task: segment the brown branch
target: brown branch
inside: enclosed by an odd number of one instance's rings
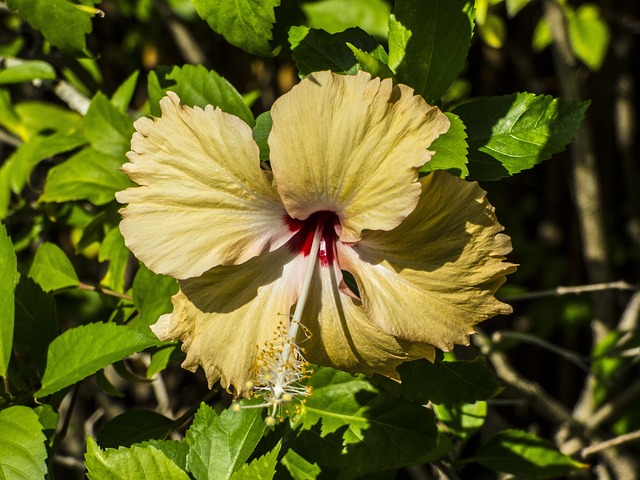
[[[638,286],[632,284],[621,280],[622,281],[608,282],[576,286],[560,286],[555,288],[532,292],[528,292],[510,297],[501,297],[501,300],[508,302],[513,302],[525,300],[574,294],[588,293],[606,290],[618,290],[639,291]]]
[[[640,440],[640,430],[636,430],[602,442],[590,446],[583,449],[581,452],[582,457],[586,458],[591,455],[612,447],[638,440]]]
[[[127,294],[122,293],[114,291],[104,287],[98,285],[98,286],[91,285],[80,282],[77,286],[77,288],[87,291],[94,291],[98,293],[126,300],[132,301],[133,297]]]

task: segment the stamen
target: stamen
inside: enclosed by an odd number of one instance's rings
[[[272,426],[278,421],[284,421],[283,410],[285,414],[292,413],[287,406],[298,399],[302,404],[312,392],[311,387],[306,387],[300,384],[301,380],[310,378],[312,371],[308,369],[309,364],[304,358],[302,349],[295,343],[304,309],[308,296],[320,249],[324,222],[320,221],[316,227],[310,251],[306,258],[307,267],[295,309],[292,317],[287,326],[281,320],[274,334],[274,340],[264,344],[258,353],[254,368],[254,380],[247,382],[246,387],[251,390],[253,398],[263,398],[263,403],[255,405],[246,405],[241,408],[267,408],[271,410],[265,420],[268,426]],[[294,413],[300,413],[300,406],[295,404]],[[308,338],[308,331],[303,325],[303,331]],[[240,407],[238,403],[232,407],[237,411]]]

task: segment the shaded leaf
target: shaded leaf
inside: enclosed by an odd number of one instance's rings
[[[85,463],[88,471],[87,475],[90,480],[121,480],[125,479],[148,480],[189,480],[187,473],[182,470],[160,450],[151,445],[139,446],[134,446],[129,449],[124,448],[100,450],[93,437],[87,437],[87,451],[85,455]]]
[[[0,376],[5,376],[7,372],[13,345],[14,331],[14,304],[15,290],[18,277],[17,268],[17,261],[12,242],[8,235],[4,224],[0,224],[0,258],[3,260],[0,263]]]
[[[189,447],[184,441],[162,440],[154,440],[156,439],[142,442],[140,446],[144,446],[149,445],[154,447],[161,451],[179,467],[183,470],[186,470],[187,460],[187,456],[189,451]]]
[[[119,228],[113,227],[106,235],[100,247],[98,259],[100,262],[109,261],[109,266],[106,275],[101,282],[116,291],[121,292],[124,290],[125,273],[130,255],[130,251],[125,247],[124,239],[121,234]]]
[[[203,403],[196,414],[192,424],[185,435],[185,442],[191,447],[187,459],[188,470],[198,480],[218,480],[227,479],[246,462],[261,438],[266,426],[262,416],[262,409],[243,409],[238,412],[228,409],[218,414],[210,407]]]
[[[347,45],[354,55],[359,65],[360,69],[369,73],[373,76],[383,78],[395,78],[395,76],[387,64],[388,58],[383,59],[377,52],[382,51],[386,57],[386,53],[381,45],[371,53],[362,50],[347,42]]]
[[[130,327],[151,335],[152,333],[149,326],[155,323],[161,315],[172,311],[171,297],[178,292],[178,285],[176,280],[171,277],[154,273],[145,266],[141,264],[133,282],[132,292],[134,304],[139,313],[138,317],[134,318],[129,324]]]
[[[254,127],[252,132],[254,141],[257,143],[260,151],[260,161],[269,161],[269,155],[270,151],[268,143],[268,139],[272,126],[272,120],[269,110],[259,115],[256,119],[256,124]]]
[[[111,104],[120,112],[126,113],[128,107],[135,92],[136,87],[139,75],[139,71],[137,70],[127,78],[118,88],[111,98]]]
[[[521,93],[505,96],[484,98],[467,103],[455,108],[453,112],[461,118],[467,128],[467,140],[469,147],[469,177],[475,180],[495,180],[527,169],[561,151],[570,143],[581,126],[588,103],[558,99],[549,96]]]
[[[115,107],[104,94],[98,92],[92,100],[85,117],[83,131],[87,140],[95,151],[114,157],[120,161],[120,165],[125,162],[124,154],[129,150],[130,140],[134,130],[131,119]]]
[[[278,461],[278,457],[281,447],[281,443],[278,443],[271,451],[260,457],[255,459],[248,464],[243,465],[231,475],[231,480],[271,480],[274,476],[276,472],[276,468]]]
[[[93,323],[65,331],[52,342],[49,349],[47,359],[47,368],[42,380],[42,388],[33,395],[38,398],[45,396],[67,387],[107,366],[137,352],[160,343],[155,337],[143,334],[126,326],[121,326],[110,323]]]
[[[45,292],[56,291],[64,288],[77,286],[79,282],[76,272],[71,262],[62,249],[53,243],[46,242],[40,246],[35,255],[33,262],[29,271],[29,277],[39,284]]]
[[[473,435],[484,424],[487,414],[487,404],[484,400],[473,403],[461,404],[448,404],[443,405],[433,404],[434,411],[441,422],[447,426],[446,431],[465,439]]]
[[[321,474],[322,470],[316,463],[312,463],[308,461],[293,450],[289,449],[280,461],[286,468],[291,476],[295,480],[315,480]]]
[[[446,111],[445,115],[449,118],[451,125],[449,129],[445,134],[438,137],[430,146],[429,150],[434,151],[435,155],[421,168],[421,172],[428,172],[438,170],[445,170],[453,175],[464,178],[470,173],[467,167],[467,146],[465,127],[459,117],[452,113]]]
[[[322,30],[317,30],[302,26],[294,26],[289,31],[289,41],[292,51],[292,55],[301,75],[305,76],[315,71],[328,70],[343,74],[354,74],[359,68],[358,61],[347,43],[365,52],[372,52],[379,46],[378,42],[368,34],[359,28],[351,28],[339,33],[331,34]]]
[[[198,15],[207,22],[213,30],[223,36],[230,43],[252,54],[266,56],[274,56],[274,52],[271,43],[273,36],[272,30],[275,19],[274,8],[280,5],[280,0],[237,0],[230,2],[223,0],[193,0]]]
[[[153,439],[164,439],[175,428],[175,422],[165,416],[155,412],[147,410],[132,409],[126,411],[107,422],[100,431],[97,437],[97,441],[101,448],[116,448],[121,446],[128,447],[134,444]]]
[[[155,116],[160,116],[159,102],[166,91],[172,91],[178,94],[182,103],[191,106],[198,106],[202,108],[212,105],[226,112],[237,116],[251,126],[255,124],[253,115],[241,96],[232,84],[212,70],[208,70],[202,66],[186,65],[182,67],[174,67],[170,70],[166,68],[159,68],[154,72],[150,72],[148,79],[149,87],[149,98],[151,113]]]
[[[0,478],[10,480],[30,480],[44,478],[47,471],[45,461],[47,457],[47,452],[45,446],[45,436],[42,431],[43,427],[39,421],[39,415],[31,409],[23,406],[12,406],[0,411],[0,463]]]
[[[432,105],[437,102],[460,72],[465,62],[473,31],[474,2],[470,0],[397,0],[389,23],[389,65],[396,74],[399,81],[412,87]]]
[[[574,471],[587,468],[588,466],[580,463],[563,454],[550,442],[540,438],[533,434],[518,430],[504,430],[492,437],[478,449],[472,457],[464,460],[465,463],[476,462],[496,472],[502,472],[533,479],[558,478]]]

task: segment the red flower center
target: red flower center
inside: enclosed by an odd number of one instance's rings
[[[297,232],[288,243],[290,250],[295,253],[301,254],[305,256],[309,255],[313,240],[314,234],[318,225],[322,227],[322,233],[318,256],[321,266],[327,266],[333,263],[335,256],[334,245],[337,237],[335,227],[340,224],[338,217],[334,212],[328,211],[321,211],[313,214],[304,220],[299,220],[286,216],[285,221],[289,228],[293,232]]]

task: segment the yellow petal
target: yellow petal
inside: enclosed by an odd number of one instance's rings
[[[369,375],[376,373],[394,378],[399,378],[395,369],[400,363],[419,358],[427,358],[433,362],[436,353],[431,345],[414,345],[384,332],[369,320],[360,302],[344,292],[346,288],[342,281],[342,274],[336,263],[326,265],[319,265],[314,275],[313,289],[305,309],[302,322],[309,334],[309,339],[299,338],[299,346],[304,348],[307,360],[316,364],[334,367],[348,372]]]
[[[511,308],[495,299],[494,293],[505,280],[505,275],[515,271],[514,265],[504,261],[505,256],[511,249],[509,236],[498,233],[503,229],[497,220],[483,190],[475,183],[470,183],[438,170],[422,179],[423,191],[419,204],[401,225],[389,232],[366,232],[362,241],[353,247],[338,244],[338,257],[342,267],[352,273],[356,279],[364,307],[371,321],[388,334],[413,342],[427,343],[449,351],[454,344],[466,344],[475,324],[493,316],[510,312]]]
[[[340,237],[345,242],[357,242],[363,229],[389,230],[395,227],[414,209],[420,194],[417,170],[434,154],[427,149],[432,142],[449,128],[449,120],[435,107],[431,107],[409,87],[402,85],[393,86],[391,79],[381,80],[361,71],[355,76],[341,76],[327,71],[312,74],[274,103],[271,113],[273,126],[269,139],[271,165],[280,195],[287,211],[292,217],[303,220],[316,211],[333,211],[338,215],[342,226]]]
[[[161,100],[162,118],[141,118],[134,124],[137,131],[132,138],[131,152],[126,155],[130,161],[122,168],[140,187],[128,189],[116,195],[117,201],[130,204],[121,211],[123,218],[120,228],[129,249],[152,270],[178,278],[187,278],[199,275],[216,265],[241,263],[258,254],[278,248],[292,235],[284,221],[286,214],[269,175],[259,168],[259,149],[253,140],[251,128],[238,118],[207,105],[205,109],[182,106],[176,93],[170,92]]]
[[[305,256],[292,254],[286,245],[276,251],[253,258],[241,265],[215,267],[200,277],[180,281],[181,290],[171,299],[175,309],[172,314],[164,316],[151,328],[161,340],[175,339],[183,341],[182,349],[187,355],[182,367],[193,371],[202,365],[210,386],[220,379],[223,387],[240,395],[247,395],[246,383],[252,378],[259,346],[274,340],[280,324],[289,325],[291,305],[296,302]]]

